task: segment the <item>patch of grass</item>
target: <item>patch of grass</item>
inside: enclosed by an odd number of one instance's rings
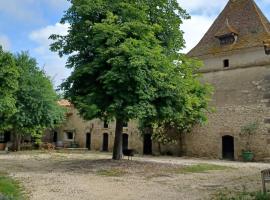
[[[3,174],[5,173],[0,173],[0,200],[24,200],[26,199],[23,194],[22,189],[19,183],[16,181],[10,178],[5,175]]]
[[[98,170],[96,173],[97,175],[111,177],[118,177],[122,176],[126,174],[126,172],[120,169],[105,169],[107,170],[103,169],[105,170]]]
[[[227,192],[228,193],[221,192],[216,196],[215,200],[268,200],[270,199],[270,195],[269,193],[265,194],[261,192],[248,192],[245,191],[237,193]]]
[[[199,164],[188,166],[187,166],[174,170],[175,173],[180,173],[178,174],[185,173],[204,173],[209,171],[218,170],[224,170],[233,169],[235,168],[219,165],[211,164],[207,164],[201,163],[203,164]]]

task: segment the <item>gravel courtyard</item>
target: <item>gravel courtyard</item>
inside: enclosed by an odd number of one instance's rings
[[[5,154],[0,154],[0,172],[7,172],[8,174],[21,182],[31,200],[137,200],[141,199],[150,200],[184,200],[215,199],[218,192],[225,191],[241,191],[245,188],[251,191],[260,190],[261,186],[260,174],[260,170],[270,168],[270,164],[264,163],[248,163],[208,160],[185,158],[161,157],[135,157],[132,162],[126,159],[121,161],[111,161],[111,154],[90,152],[84,153],[63,153],[51,152],[47,153],[34,151],[32,152],[25,152]],[[189,167],[202,165],[211,166],[220,166],[216,169],[207,171],[200,171]]]

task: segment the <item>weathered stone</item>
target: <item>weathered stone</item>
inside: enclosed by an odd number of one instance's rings
[[[266,118],[268,119],[264,119],[264,123],[269,124],[270,124],[270,118]]]
[[[266,94],[264,94],[263,98],[266,99],[270,99],[270,93]]]

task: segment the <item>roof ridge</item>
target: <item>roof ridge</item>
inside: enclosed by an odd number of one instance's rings
[[[254,1],[255,0],[251,0],[257,14],[262,24],[266,31],[267,32],[269,33],[269,30],[263,20],[262,17],[266,18],[264,15],[262,16],[263,13],[262,12],[261,10]],[[267,20],[268,24],[270,24],[269,20]]]
[[[222,11],[218,16],[205,34],[196,46],[187,54],[192,57],[214,54],[236,50],[255,47],[263,47],[263,41],[270,39],[270,22],[258,6],[254,0],[228,0],[228,2]],[[221,44],[221,43],[217,36],[225,36],[233,33],[237,35],[237,39],[235,43]]]

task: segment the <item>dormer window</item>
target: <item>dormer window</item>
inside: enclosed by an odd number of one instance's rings
[[[220,45],[228,45],[233,44],[237,41],[238,35],[238,34],[237,30],[232,27],[229,23],[229,21],[227,18],[224,24],[215,35],[215,37],[219,39],[220,43]]]
[[[237,37],[238,36],[230,35],[224,35],[226,36],[219,37],[220,43],[220,45],[228,45],[232,44],[236,41]]]
[[[266,40],[268,41],[264,41],[264,45],[265,53],[266,55],[270,55],[270,40]]]

